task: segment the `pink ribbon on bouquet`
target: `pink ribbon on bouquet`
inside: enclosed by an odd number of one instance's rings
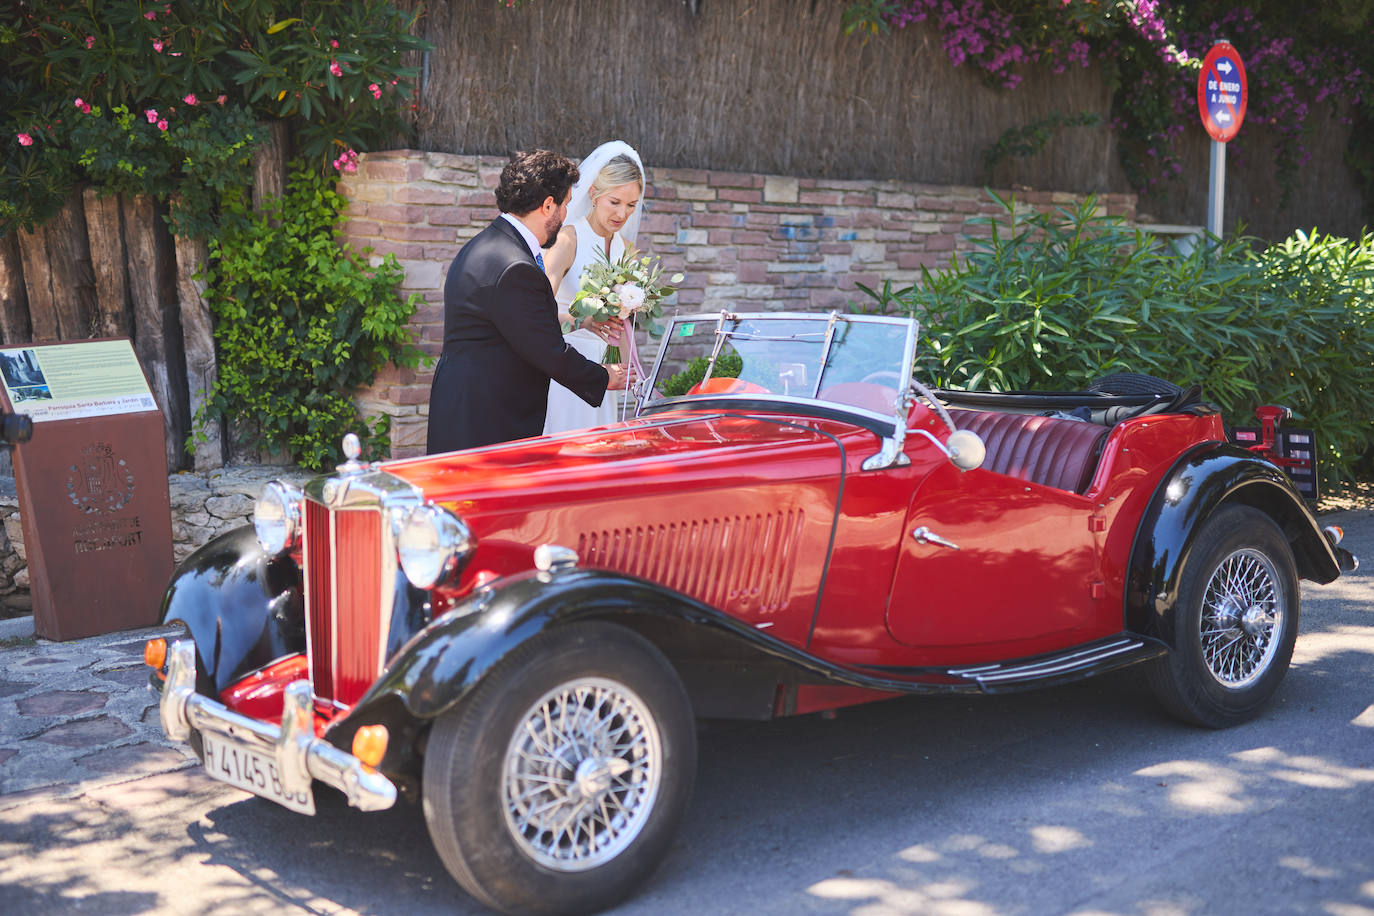
[[[624,360],[628,368],[633,369],[636,379],[634,387],[638,386],[644,377],[644,370],[638,355],[635,334],[635,313],[631,312],[628,317],[627,332],[628,339],[623,350]],[[631,386],[627,384],[625,394],[621,406],[621,420],[625,418],[629,400],[633,390]]]

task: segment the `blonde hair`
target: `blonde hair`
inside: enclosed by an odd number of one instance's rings
[[[595,178],[589,190],[589,196],[594,201],[612,189],[630,183],[638,183],[642,195],[644,188],[644,178],[639,167],[631,157],[625,154],[619,154],[608,161]]]

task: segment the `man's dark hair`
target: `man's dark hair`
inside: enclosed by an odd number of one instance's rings
[[[548,197],[562,204],[579,178],[578,168],[567,158],[547,150],[537,149],[515,153],[502,171],[496,193],[497,204],[501,212],[522,216],[540,207]]]

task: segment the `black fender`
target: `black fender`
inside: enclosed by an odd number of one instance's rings
[[[197,691],[213,696],[248,673],[285,656],[305,651],[305,629],[300,570],[290,556],[267,557],[259,545],[252,525],[237,528],[216,537],[188,556],[175,570],[162,602],[161,619],[164,624],[181,622],[195,642],[199,658]]]
[[[1279,468],[1245,450],[1225,443],[1209,443],[1188,450],[1159,483],[1137,529],[1128,566],[1124,610],[1127,629],[1174,645],[1172,610],[1177,601],[1180,582],[1202,523],[1223,505],[1244,504],[1263,511],[1277,523],[1290,545],[1300,577],[1324,584],[1339,577],[1342,551],[1332,546],[1290,480]]]

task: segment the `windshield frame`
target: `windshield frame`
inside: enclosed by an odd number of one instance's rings
[[[836,337],[836,328],[842,323],[902,326],[907,330],[901,363],[883,369],[892,371],[901,379],[910,379],[920,322],[913,317],[807,312],[736,312],[722,310],[717,312],[673,316],[665,325],[662,345],[658,349],[652,369],[637,386],[635,416],[639,416],[647,410],[656,411],[662,407],[724,402],[742,407],[795,407],[805,405],[823,405],[827,414],[833,411],[880,421],[889,430],[895,419],[904,419],[895,404],[893,410],[885,413],[843,403],[818,399]],[[658,379],[666,355],[679,325],[714,323],[714,338],[705,378],[710,378],[725,341],[729,339],[758,339],[735,334],[725,329],[726,323],[757,322],[812,322],[824,329],[824,337],[813,384],[808,395],[764,393],[725,393],[654,397],[653,383]]]

